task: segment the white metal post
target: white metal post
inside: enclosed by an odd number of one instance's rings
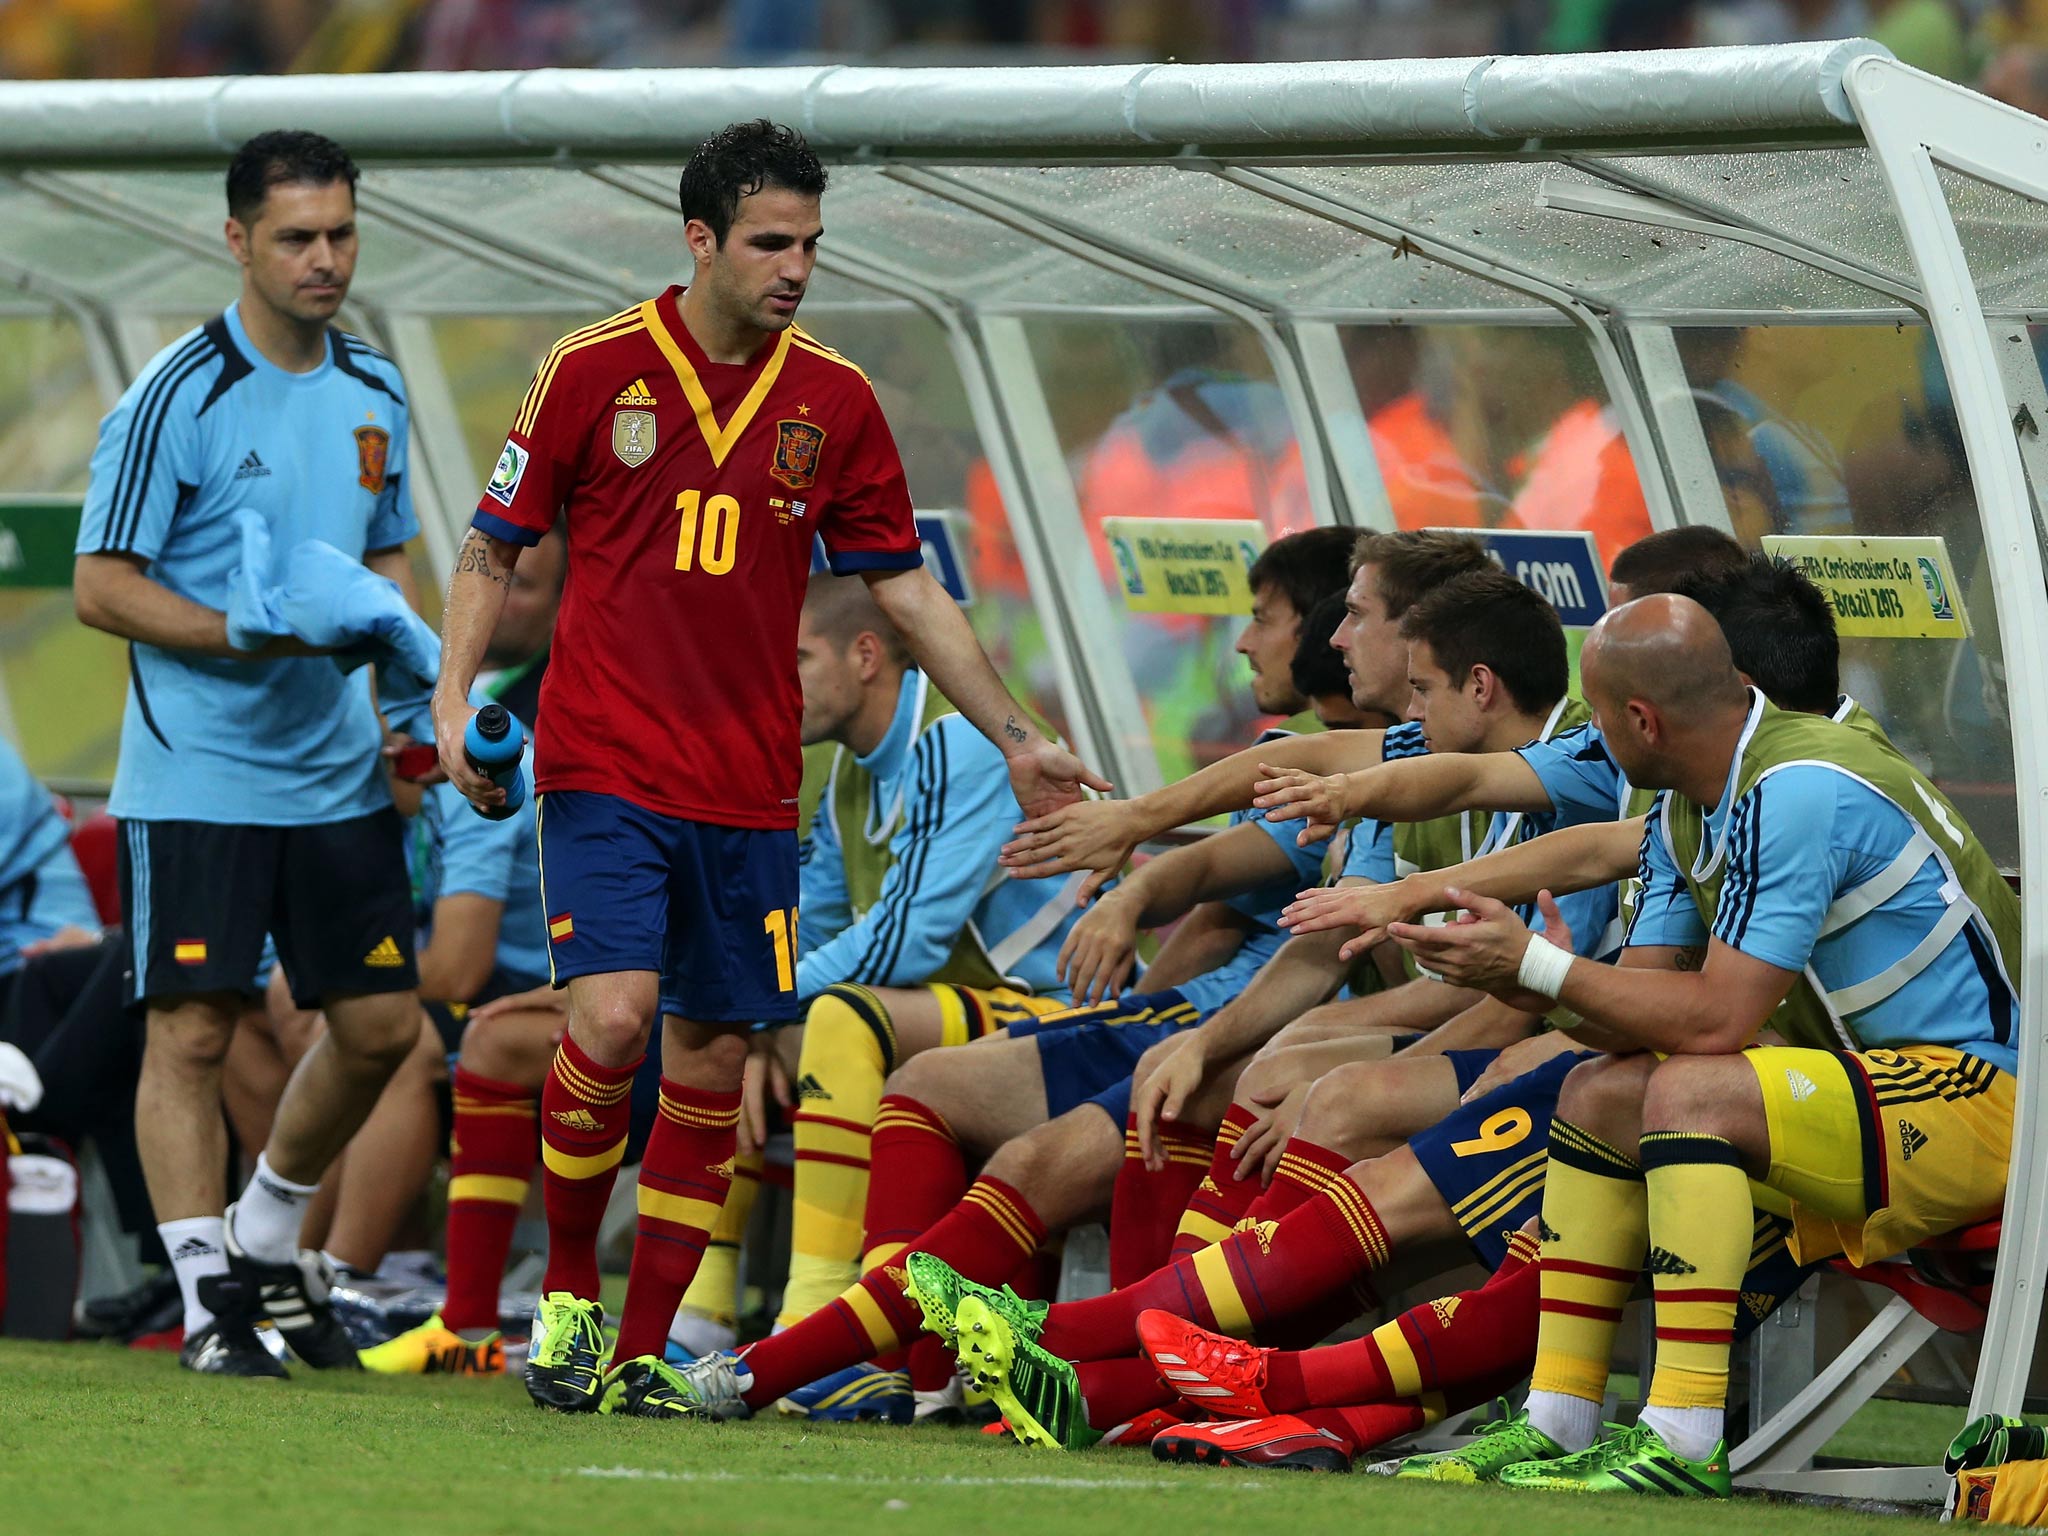
[[[2039,905],[2048,886],[2048,671],[2031,661],[2048,654],[2048,590],[2025,473],[2015,447],[2011,411],[1969,266],[1936,170],[1936,160],[1966,165],[1970,174],[2048,202],[2048,128],[2037,120],[1885,59],[1865,58],[1851,66],[1843,81],[1890,193],[1918,275],[1956,414],[1984,535],[2003,655],[2022,662],[2008,668],[2023,888],[2029,893],[2020,970],[2019,1081],[2002,1237],[1971,1413],[2020,1411],[2043,1305],[2042,1280],[2048,1265],[2048,1056],[2048,940]]]
[[[1726,502],[1710,452],[1694,392],[1686,376],[1673,332],[1667,327],[1632,322],[1623,327],[1631,347],[1663,458],[1686,521],[1732,533]]]
[[[1287,323],[1301,363],[1304,384],[1330,450],[1332,466],[1355,524],[1387,532],[1395,527],[1391,503],[1373,446],[1369,425],[1362,412],[1336,323],[1327,321],[1292,320]]]
[[[448,384],[430,319],[415,314],[385,314],[379,327],[403,378],[410,405],[412,493],[432,567],[445,580],[466,530],[479,485],[460,426],[460,413]]]

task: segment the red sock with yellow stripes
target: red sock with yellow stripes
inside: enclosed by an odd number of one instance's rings
[[[1416,1306],[1364,1336],[1343,1343],[1299,1352],[1277,1352],[1268,1358],[1265,1400],[1275,1413],[1411,1399],[1424,1406],[1426,1396],[1507,1376],[1519,1380],[1533,1361],[1538,1314],[1537,1240],[1520,1232],[1511,1239],[1506,1257],[1484,1286]]]
[[[1639,1162],[1581,1128],[1560,1118],[1552,1120],[1541,1222],[1540,1325],[1528,1407],[1532,1423],[1569,1452],[1585,1448],[1599,1434],[1599,1408],[1605,1393],[1616,1329],[1643,1265],[1648,1244],[1646,1191]],[[1746,1246],[1751,1224],[1745,1219],[1738,1228]]]
[[[1120,1288],[1145,1278],[1171,1259],[1175,1231],[1201,1179],[1206,1176],[1213,1146],[1213,1136],[1162,1121],[1154,1133],[1165,1154],[1165,1166],[1156,1172],[1148,1168],[1141,1156],[1134,1114],[1127,1118],[1124,1161],[1114,1182],[1109,1230],[1109,1277],[1112,1288]]]
[[[1656,1359],[1643,1416],[1681,1456],[1703,1460],[1721,1437],[1736,1314],[1751,1253],[1753,1213],[1749,1181],[1736,1147],[1722,1137],[1657,1131],[1641,1136],[1639,1154],[1646,1182],[1651,1276],[1655,1295]]]
[[[1108,1431],[1152,1409],[1171,1405],[1178,1395],[1161,1383],[1156,1369],[1147,1358],[1083,1361],[1076,1368],[1087,1424],[1096,1431]]]
[[[600,1288],[595,1241],[626,1143],[630,1118],[628,1095],[641,1058],[615,1069],[597,1064],[565,1032],[542,1089],[540,1117],[544,1200],[548,1233],[547,1265],[542,1284],[543,1293],[565,1291],[583,1300],[597,1300]]]
[[[1137,1350],[1136,1320],[1142,1311],[1159,1308],[1235,1337],[1250,1337],[1259,1326],[1306,1311],[1386,1261],[1390,1246],[1383,1226],[1362,1192],[1345,1179],[1277,1222],[1246,1230],[1158,1271],[1137,1284],[1102,1297],[1056,1305],[1050,1311],[1039,1342],[1051,1352],[1072,1361],[1113,1359]]]
[[[452,1074],[453,1120],[451,1134],[447,1224],[447,1294],[439,1315],[448,1329],[497,1328],[499,1318],[499,1288],[517,1221],[528,1191],[535,1159],[535,1119],[539,1103],[532,1089],[483,1078],[458,1064]]]
[[[1293,1410],[1294,1416],[1335,1436],[1349,1455],[1356,1456],[1433,1425],[1452,1413],[1460,1412],[1513,1390],[1525,1373],[1501,1374],[1439,1394],[1357,1405]]]
[[[1231,1154],[1257,1116],[1257,1111],[1234,1103],[1227,1109],[1213,1142],[1205,1172],[1177,1224],[1169,1256],[1178,1259],[1227,1238],[1262,1190],[1257,1179],[1236,1179],[1237,1165]]]
[[[1271,1184],[1256,1196],[1245,1213],[1245,1218],[1254,1221],[1276,1220],[1330,1186],[1333,1180],[1340,1179],[1355,1160],[1343,1153],[1295,1137],[1289,1140],[1276,1167]],[[1256,1185],[1256,1179],[1248,1177],[1245,1183]]]
[[[662,1356],[676,1308],[687,1290],[718,1221],[734,1172],[740,1089],[716,1090],[685,1086],[662,1077],[658,1113],[642,1160],[637,1194],[638,1220],[626,1296],[613,1358],[621,1362],[647,1355]]]
[[[861,1267],[864,1273],[879,1263],[893,1263],[903,1248],[944,1216],[961,1199],[969,1185],[964,1153],[945,1119],[912,1097],[893,1094],[881,1098],[871,1142],[872,1171],[866,1195]]]
[[[859,1282],[813,1315],[752,1347],[744,1358],[755,1379],[744,1399],[750,1408],[761,1408],[798,1387],[891,1350],[921,1333],[922,1311],[903,1294],[900,1267],[892,1263],[873,1268]],[[942,1259],[965,1277],[990,1286],[1006,1282],[1037,1250],[1046,1236],[1045,1224],[1018,1191],[994,1178],[978,1178],[954,1209],[908,1246]]]

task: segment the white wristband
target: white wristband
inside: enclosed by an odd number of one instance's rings
[[[1554,1000],[1558,998],[1575,957],[1570,951],[1562,949],[1539,934],[1532,934],[1519,966],[1518,979],[1522,987]]]

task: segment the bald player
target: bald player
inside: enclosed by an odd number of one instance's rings
[[[1586,695],[1616,763],[1635,785],[1658,789],[1641,852],[1643,892],[1618,966],[1574,958],[1556,928],[1535,936],[1500,902],[1471,895],[1466,922],[1440,928],[1395,924],[1391,932],[1445,978],[1549,1015],[1605,1054],[1571,1074],[1552,1125],[1542,1224],[1542,1321],[1531,1393],[1524,1410],[1445,1458],[1412,1458],[1403,1472],[1490,1481],[1549,1489],[1725,1498],[1731,1489],[1723,1430],[1730,1340],[1751,1238],[1751,1191],[1793,1222],[1792,1251],[1804,1263],[1841,1253],[1862,1265],[1997,1212],[2004,1197],[2016,1069],[2018,902],[1953,804],[1883,739],[1823,717],[1781,711],[1739,678],[1718,624],[1691,599],[1658,595],[1617,608],[1590,634],[1581,663]],[[1620,1311],[1645,1267],[1653,1279],[1659,1346],[1646,1406],[1637,1424],[1602,1435],[1599,1412]],[[1787,1044],[1749,1048],[1768,1018]]]

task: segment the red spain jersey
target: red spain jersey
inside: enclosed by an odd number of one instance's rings
[[[537,789],[612,793],[657,813],[730,827],[793,828],[801,770],[796,634],[816,534],[837,573],[919,566],[920,546],[897,450],[867,378],[855,365],[791,326],[743,365],[711,363],[680,321],[677,289],[564,338],[553,347],[531,384],[473,524],[492,537],[531,545],[565,514],[568,572],[540,704],[534,767]]]

